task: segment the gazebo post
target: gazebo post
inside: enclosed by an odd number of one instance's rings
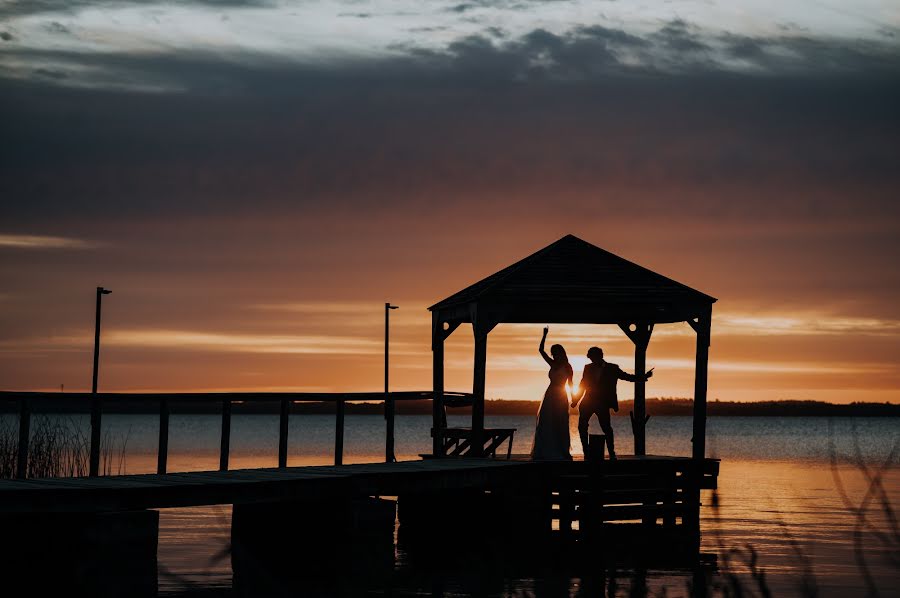
[[[646,415],[646,387],[644,378],[646,371],[646,355],[647,349],[654,325],[642,321],[633,325],[634,331],[628,324],[619,324],[623,331],[635,345],[635,360],[634,369],[637,380],[635,383],[633,409],[631,416],[631,420],[634,438],[634,455],[646,456],[646,424],[650,417]]]
[[[646,424],[649,418],[646,413],[646,382],[644,378],[646,371],[646,357],[647,349],[653,328],[653,324],[640,323],[636,325],[635,356],[635,375],[637,379],[635,384],[634,405],[634,417],[635,455],[646,456]]]
[[[700,506],[700,488],[702,480],[705,454],[708,369],[708,353],[711,335],[711,304],[695,319],[689,319],[688,322],[697,334],[696,347],[695,381],[693,411],[693,435],[692,442],[693,472],[692,505],[689,515],[691,525],[699,526]]]
[[[695,382],[693,412],[693,446],[692,455],[694,459],[701,460],[705,459],[706,423],[708,367],[708,358],[711,333],[711,305],[695,320],[687,320],[697,334],[696,349]]]
[[[444,342],[445,336],[442,322],[439,312],[433,312],[432,340],[433,362],[433,422],[432,426],[433,446],[432,456],[437,457],[444,457],[443,447],[444,413],[443,397],[444,393]]]
[[[480,458],[484,445],[484,409],[486,378],[486,360],[488,331],[477,323],[473,323],[474,337],[474,361],[472,418],[471,429],[472,433],[470,455]]]

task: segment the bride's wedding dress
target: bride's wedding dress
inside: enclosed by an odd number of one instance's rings
[[[546,391],[538,413],[532,452],[532,458],[536,460],[571,460],[570,450],[569,429],[568,400],[565,385],[567,380],[573,376],[571,365],[566,363],[562,365],[551,367],[549,373],[550,383]]]

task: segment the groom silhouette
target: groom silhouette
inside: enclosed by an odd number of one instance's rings
[[[578,430],[583,449],[587,452],[589,423],[592,416],[596,414],[601,428],[605,435],[610,458],[615,460],[614,435],[611,426],[609,408],[617,412],[619,408],[616,389],[617,381],[621,379],[633,383],[639,380],[637,376],[624,372],[618,365],[604,361],[602,348],[592,347],[586,353],[591,362],[585,366],[579,387],[580,397],[572,401],[572,407],[579,406]],[[652,369],[644,375],[644,381],[653,376]]]

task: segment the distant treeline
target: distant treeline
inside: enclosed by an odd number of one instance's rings
[[[863,416],[889,416],[900,417],[900,404],[855,402],[847,404],[836,404],[819,401],[799,401],[789,400],[754,402],[715,401],[708,402],[707,413],[711,416]],[[694,400],[683,398],[649,398],[647,402],[647,413],[658,416],[688,416],[692,414]],[[532,400],[486,400],[485,411],[486,415],[535,415],[539,404]],[[89,409],[89,402],[68,400],[62,394],[57,398],[35,402],[32,407],[33,411],[49,413],[86,413]],[[109,413],[158,413],[158,403],[154,401],[132,401],[117,398],[115,402],[105,402],[103,409]],[[222,405],[217,399],[209,403],[172,401],[170,407],[172,413],[219,413]],[[233,403],[234,413],[279,413],[279,402],[274,400],[270,402]],[[425,415],[431,413],[432,405],[430,400],[397,401],[397,413],[403,415]],[[292,403],[291,412],[301,414],[333,414],[335,410],[334,402]],[[346,403],[346,414],[382,414],[384,406],[380,403]],[[16,412],[17,406],[13,401],[0,401],[0,412]],[[620,401],[620,409],[616,415],[627,415],[632,409],[632,401]],[[448,413],[462,415],[470,413],[470,407],[448,408]]]
[[[900,404],[855,402],[848,404],[836,404],[820,401],[794,401],[790,400],[755,402],[714,401],[707,402],[707,414],[711,416],[900,416]],[[690,416],[693,412],[693,400],[685,398],[647,398],[646,403],[647,413],[660,416]],[[485,411],[487,415],[529,415],[536,414],[537,403],[530,401],[491,400],[486,402]],[[617,415],[627,415],[632,409],[632,400],[622,400]],[[452,412],[465,411],[461,409]]]

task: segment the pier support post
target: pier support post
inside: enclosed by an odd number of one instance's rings
[[[393,569],[394,544],[393,540],[396,518],[396,502],[377,498],[313,500],[234,505],[232,522],[232,565],[234,573],[234,587],[240,596],[245,587],[255,595],[269,595],[269,591],[278,590],[277,594],[308,592],[325,595],[364,595],[367,584],[386,578]]]

